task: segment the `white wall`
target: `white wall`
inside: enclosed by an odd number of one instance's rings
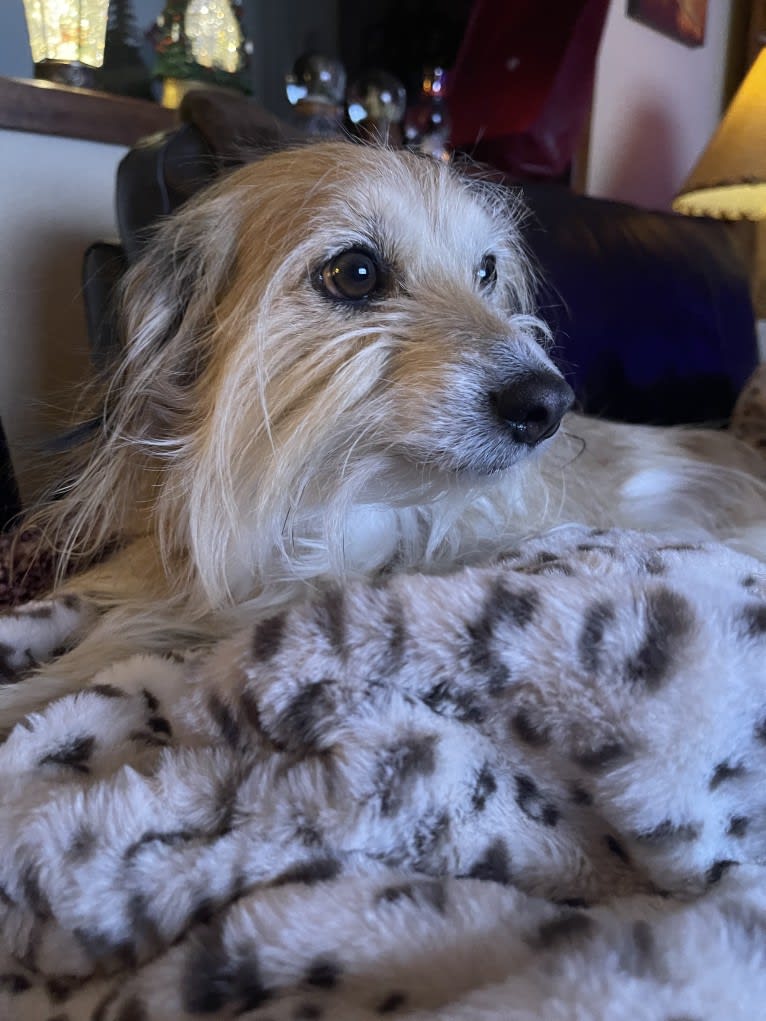
[[[586,190],[589,194],[632,202],[645,207],[666,209],[716,127],[721,115],[731,0],[709,0],[705,45],[691,49],[626,16],[626,0],[612,0],[598,60],[590,138]]]
[[[82,255],[91,241],[115,238],[114,190],[116,167],[126,149],[119,146],[26,133],[0,130],[0,366],[0,413],[23,494],[28,497],[37,488],[40,472],[35,451],[41,440],[62,427],[90,371],[81,288]]]

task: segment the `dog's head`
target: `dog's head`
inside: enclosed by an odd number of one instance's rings
[[[507,468],[554,431],[572,395],[540,346],[542,325],[530,316],[528,272],[509,195],[464,178],[445,165],[406,153],[347,144],[325,144],[272,155],[236,172],[164,225],[149,252],[130,278],[125,299],[128,361],[137,373],[146,372],[146,415],[173,431],[177,409],[188,435],[190,411],[206,424],[219,419],[226,434],[245,428],[245,440],[266,433],[277,449],[298,443],[313,459],[339,447],[346,459],[350,443],[431,469],[484,472]]]
[[[531,314],[529,276],[511,198],[438,162],[408,153],[344,143],[328,143],[277,153],[237,170],[165,222],[140,263],[131,271],[124,292],[125,359],[112,392],[110,412],[114,432],[161,470],[152,475],[151,500],[162,521],[193,546],[216,524],[222,536],[252,531],[296,513],[356,500],[407,500],[406,493],[454,475],[485,475],[509,468],[555,431],[573,396],[541,345],[546,331]]]

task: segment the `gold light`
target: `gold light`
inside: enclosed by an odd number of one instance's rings
[[[241,67],[241,55],[240,50],[243,40],[238,21],[228,0],[190,0],[185,15],[185,31],[191,47],[193,57],[199,65],[212,69],[216,68],[231,73],[236,73]]]
[[[693,215],[707,215],[725,219],[766,219],[766,49],[762,49],[729,107],[721,123],[673,203],[675,211]]]
[[[754,307],[759,318],[766,318],[766,47],[760,52],[727,110],[721,123],[673,203],[674,210],[690,215],[706,216],[735,221],[760,221],[751,225],[746,239],[749,252]]]
[[[92,70],[103,65],[109,0],[24,0],[25,13],[36,76],[76,85],[89,84]]]

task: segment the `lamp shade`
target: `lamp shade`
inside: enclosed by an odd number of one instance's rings
[[[33,61],[37,66],[44,61],[54,61],[96,68],[103,64],[109,0],[23,0]]]
[[[691,215],[706,215],[729,220],[744,219],[758,220],[766,218],[766,47],[760,53],[730,105],[716,132],[672,204],[676,211]]]

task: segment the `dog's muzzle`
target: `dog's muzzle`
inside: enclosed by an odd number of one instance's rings
[[[533,447],[554,434],[559,427],[563,415],[572,407],[574,396],[572,389],[560,375],[546,370],[527,374],[503,389],[492,394],[491,400],[496,413],[504,425],[508,427],[516,443]]]

